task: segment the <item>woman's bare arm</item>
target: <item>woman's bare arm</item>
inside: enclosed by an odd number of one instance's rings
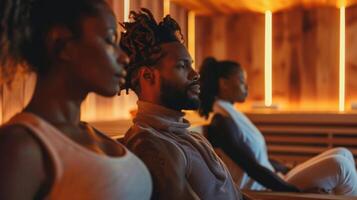
[[[27,129],[15,126],[0,128],[0,199],[13,200],[29,200],[41,198],[41,194],[46,178],[46,173],[43,160],[44,160],[43,154],[39,142],[31,135]]]

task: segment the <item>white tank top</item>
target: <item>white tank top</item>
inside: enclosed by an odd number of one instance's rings
[[[71,199],[80,200],[139,200],[145,200],[150,199],[152,188],[152,184],[149,172],[143,163],[133,154],[125,148],[125,155],[118,157],[113,157],[97,154],[76,143],[62,133],[56,128],[44,120],[33,114],[27,113],[20,113],[11,119],[6,125],[19,125],[24,126],[29,129],[36,138],[41,142],[48,154],[52,163],[54,174],[54,182],[46,199],[57,200]]]
[[[224,116],[230,117],[237,124],[241,131],[242,136],[243,142],[249,147],[251,151],[254,155],[259,164],[273,171],[274,169],[270,162],[268,157],[267,148],[264,137],[262,134],[255,126],[243,113],[238,110],[236,110],[232,104],[226,101],[222,100],[216,100],[213,106],[214,113],[218,113]],[[245,172],[227,156],[222,152],[219,148],[217,154],[221,155],[228,167],[232,171],[232,176],[241,189],[247,189],[260,190],[265,189],[264,187],[253,179],[249,177],[247,173]]]

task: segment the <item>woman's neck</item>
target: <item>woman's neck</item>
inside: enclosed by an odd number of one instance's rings
[[[48,79],[38,78],[35,90],[32,98],[30,102],[24,111],[33,113],[38,115],[53,124],[69,124],[78,125],[80,120],[80,104],[85,99],[86,93],[83,94],[79,91],[75,91],[74,86],[69,85],[66,80],[52,79]]]
[[[229,95],[227,95],[220,93],[222,94],[220,94],[217,96],[219,100],[220,99],[226,101],[232,104],[234,104],[234,100],[233,102],[229,97]]]

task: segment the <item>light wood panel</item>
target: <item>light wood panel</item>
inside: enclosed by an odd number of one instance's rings
[[[122,95],[111,98],[102,97],[94,94],[90,94],[81,107],[82,111],[82,119],[89,121],[99,121],[123,118],[130,119],[130,111],[136,108],[136,103],[137,99],[136,95],[131,91],[129,95],[125,95],[122,91]],[[22,109],[29,101],[32,95],[36,82],[36,78],[34,74],[30,74],[16,78],[11,88],[7,88],[4,86],[0,86],[0,124],[6,121],[16,113],[22,110]],[[159,0],[151,1],[153,0],[130,0],[131,10],[138,10],[143,7],[149,8],[152,12],[157,20],[161,20],[163,16],[163,1]],[[172,16],[176,19],[181,26],[184,36],[187,37],[187,10],[172,3],[171,8]],[[118,22],[123,22],[124,16],[123,12],[124,4],[124,0],[108,0],[108,2],[112,7],[116,15]],[[121,31],[120,27],[118,31]]]
[[[357,6],[354,6],[346,10],[346,105],[349,107],[353,101],[355,104],[357,101],[357,53],[356,55],[357,49],[357,33],[356,35],[357,27]]]
[[[343,5],[347,7],[356,4],[357,0],[171,0],[174,2],[188,9],[193,10],[200,15],[228,14],[234,14],[238,12],[250,11],[263,13],[268,10],[275,12],[295,7],[299,7],[312,8],[324,6],[339,7]]]
[[[297,7],[282,11],[273,13],[273,102],[278,104],[287,111],[300,111],[304,110],[315,111],[338,111],[339,49],[339,9],[330,6],[309,8]],[[214,56],[220,59],[228,59],[239,61],[248,72],[249,96],[246,105],[250,105],[254,102],[261,102],[264,98],[264,14],[249,12],[243,12],[235,15],[197,16],[196,47],[196,61],[200,64],[205,56]],[[354,78],[357,72],[357,58],[354,53],[357,46],[356,34],[357,30],[357,5],[346,8],[346,32],[346,49],[347,53],[346,62],[347,73],[346,88],[347,93],[346,100],[346,110],[350,110],[350,101],[357,101],[357,82]]]
[[[17,78],[13,81],[11,86],[3,86],[3,90],[2,115],[3,121],[5,121],[9,120],[12,116],[18,112],[20,112],[24,105],[24,89],[23,84],[24,80],[21,76],[20,78]]]
[[[249,90],[249,95],[248,100],[263,101],[264,97],[264,16],[265,15],[253,13],[243,13],[239,15],[215,17],[197,17],[196,40],[196,61],[198,68],[206,56],[213,56],[219,59],[227,59],[239,61],[243,67],[247,70],[248,78],[248,83],[252,89]]]

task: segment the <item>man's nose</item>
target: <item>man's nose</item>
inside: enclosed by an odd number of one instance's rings
[[[200,76],[198,72],[196,72],[192,67],[191,69],[190,76],[190,80],[197,81],[199,80]]]

